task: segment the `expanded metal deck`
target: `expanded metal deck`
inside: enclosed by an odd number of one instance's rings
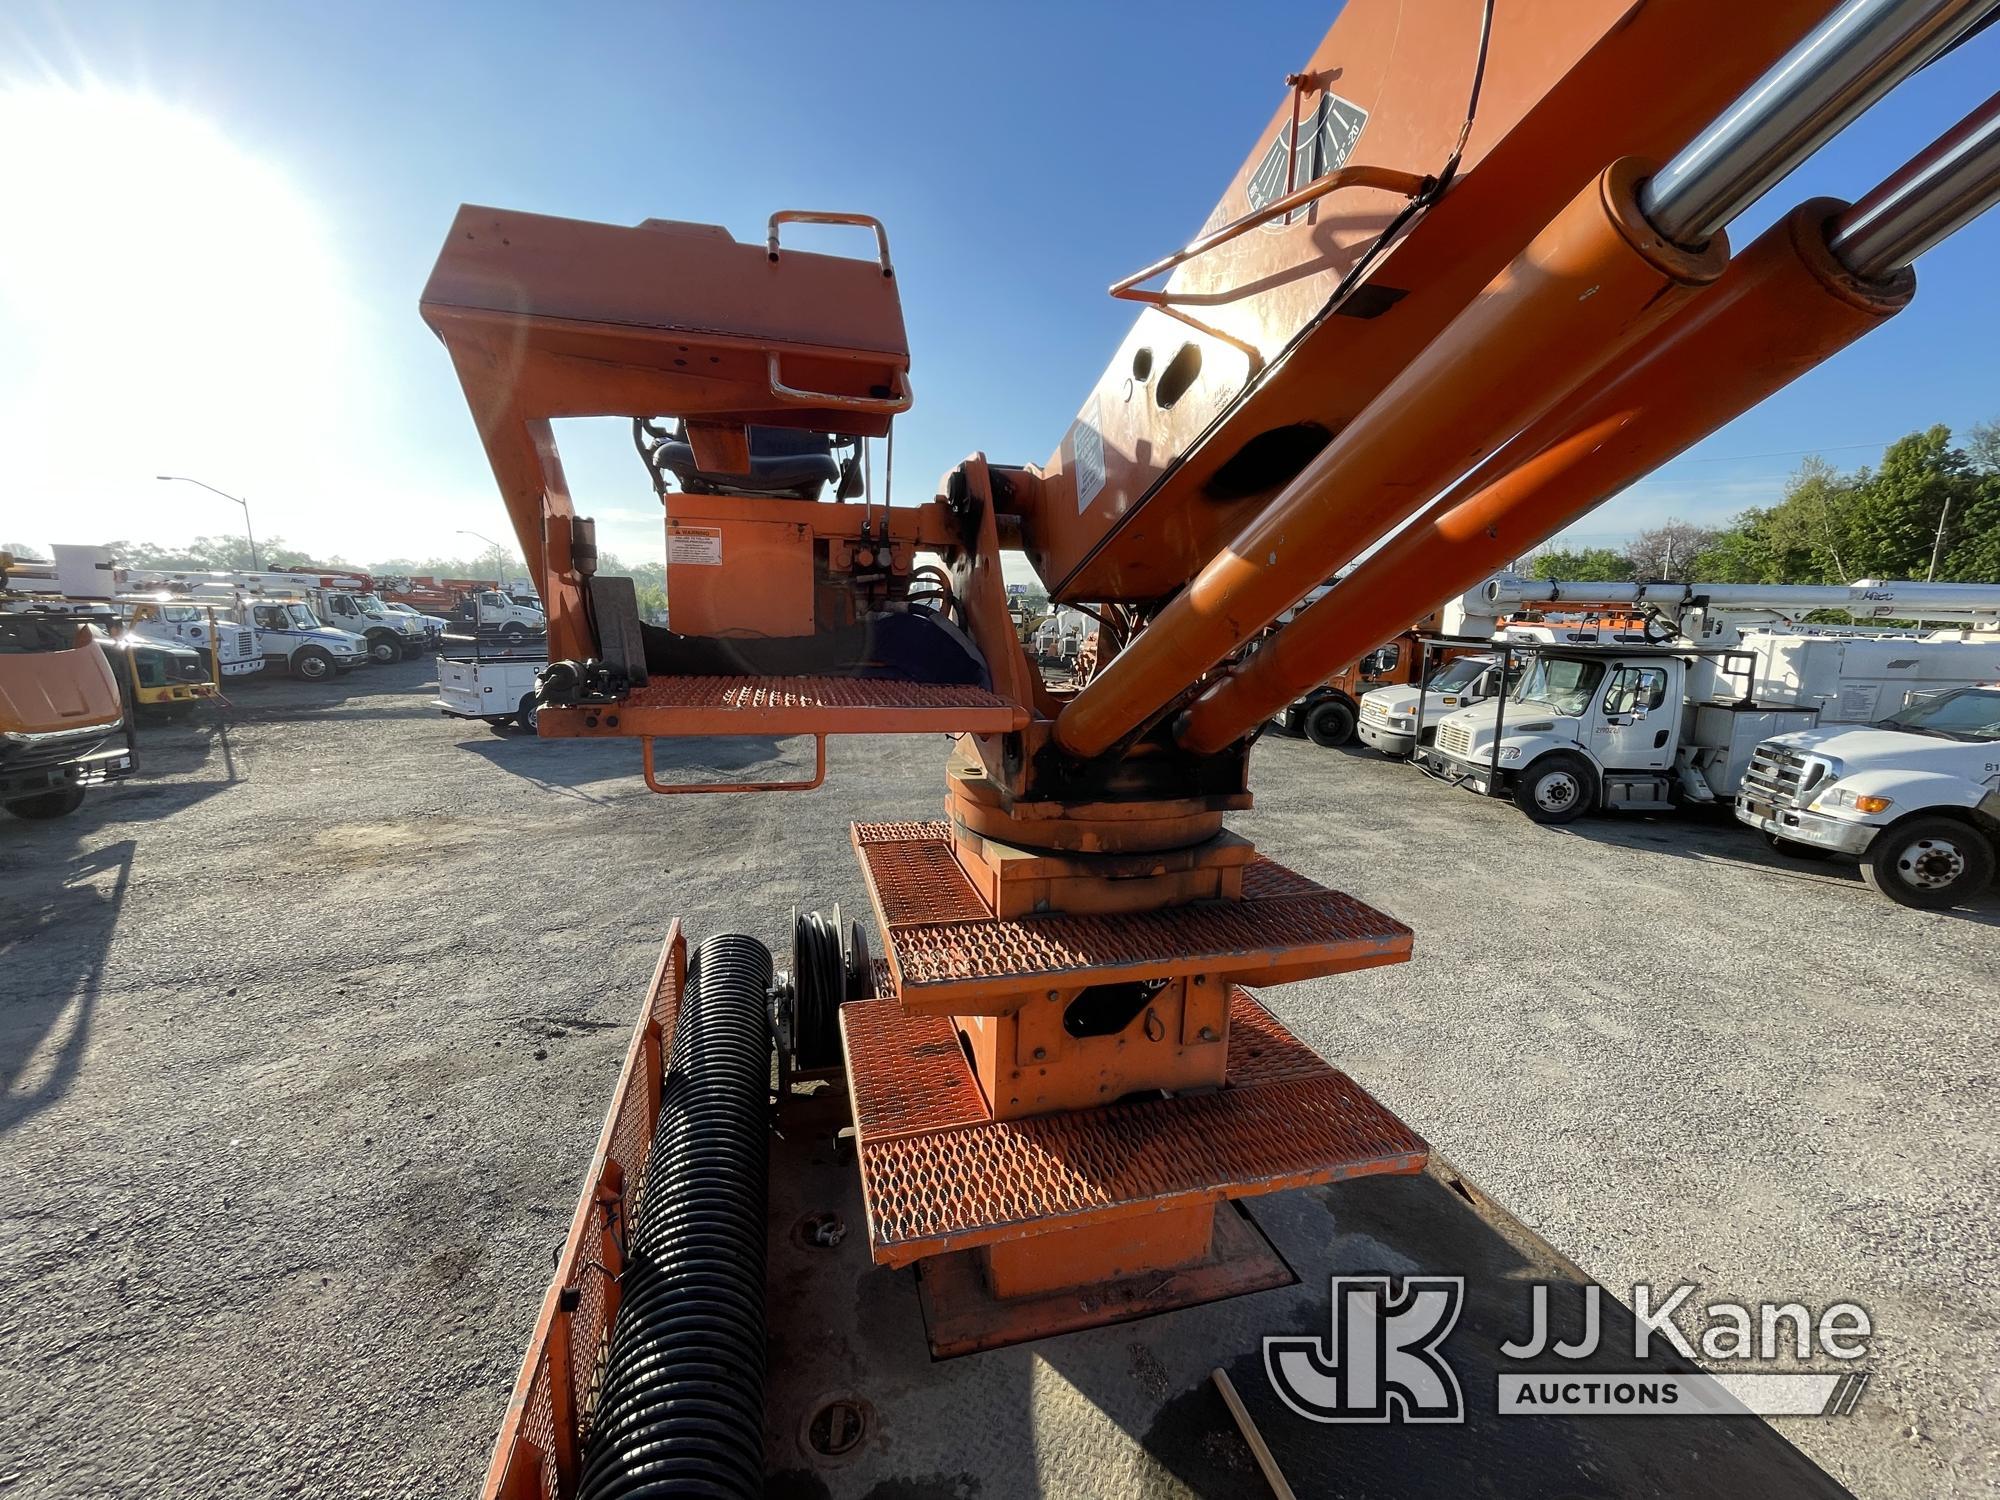
[[[841,1018],[872,1252],[877,1262],[898,1266],[945,1252],[1133,1215],[1375,1174],[1421,1172],[1428,1145],[1347,1076],[1318,1059],[1244,990],[1232,991],[1230,1073],[1223,1089],[1001,1123],[988,1119],[984,1098],[948,1018],[909,1013],[894,994],[842,1006]]]
[[[543,719],[570,733],[657,737],[866,733],[1003,732],[1026,726],[1027,710],[983,688],[864,678],[820,676],[656,676],[618,703],[593,710],[561,710],[556,720]]]
[[[1260,857],[1245,868],[1242,901],[1206,902],[1118,916],[1059,915],[998,919],[954,858],[946,823],[855,824],[852,835],[888,949],[886,953],[906,1007],[941,1014],[972,1014],[1003,1003],[1018,1004],[1021,988],[1039,981],[1069,987],[1132,978],[1221,972],[1270,982],[1402,961],[1411,951],[1411,930],[1378,910]]]

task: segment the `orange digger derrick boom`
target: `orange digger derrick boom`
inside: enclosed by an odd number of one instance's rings
[[[1258,726],[1338,661],[1354,659],[1892,314],[1913,295],[1910,259],[2000,194],[1995,101],[1858,206],[1815,199],[1732,258],[1724,226],[1787,169],[1980,19],[1973,0],[1525,1],[1434,0],[1414,26],[1395,0],[1352,0],[1301,70],[1197,239],[1112,288],[1144,309],[1047,463],[965,459],[920,506],[856,503],[837,450],[886,436],[913,393],[888,232],[864,215],[777,212],[759,245],[714,226],[653,219],[631,229],[486,208],[460,209],[421,302],[452,358],[550,621],[542,735],[640,738],[656,791],[796,789],[820,784],[829,734],[955,733],[940,821],[854,825],[877,941],[800,917],[792,971],[768,987],[785,1074],[844,1080],[873,1259],[918,1267],[933,1353],[960,1353],[1260,1289],[1287,1272],[1231,1201],[1362,1176],[1422,1171],[1424,1140],[1293,1037],[1246,989],[1403,961],[1413,936],[1399,921],[1278,865],[1223,825],[1249,805],[1248,757]],[[489,1478],[489,1493],[568,1495],[677,1451],[637,1369],[668,1355],[620,1353],[621,1305],[656,1305],[648,1224],[680,1189],[627,1144],[601,1156]],[[628,417],[663,509],[671,630],[639,621],[628,584],[596,577],[595,530],[568,493],[552,424],[577,416]],[[619,1108],[658,1108],[662,1141],[705,1066],[693,993],[704,966],[671,945]],[[819,767],[809,783],[676,787],[656,775],[655,739],[738,734],[815,736]],[[1001,553],[1024,553],[1055,600],[1098,616],[1102,662],[1083,686],[1044,684],[1008,615]],[[807,253],[780,244],[783,224],[802,218],[872,229],[872,257]],[[1242,648],[1313,585],[1359,557],[1359,566],[1251,656]],[[731,1004],[763,1006],[769,973],[730,942]]]

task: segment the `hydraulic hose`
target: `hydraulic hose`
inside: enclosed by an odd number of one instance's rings
[[[774,966],[765,945],[748,935],[721,933],[697,946],[679,1007],[641,1205],[630,1231],[604,1380],[586,1445],[579,1495],[582,1500],[629,1500],[669,1496],[755,1497],[764,1494],[763,1465],[768,1088],[771,1044],[766,1004]]]

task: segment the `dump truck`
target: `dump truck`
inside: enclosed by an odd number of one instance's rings
[[[644,784],[663,795],[808,792],[825,781],[831,735],[947,735],[941,819],[887,809],[848,828],[873,931],[835,911],[748,912],[692,943],[671,923],[493,1448],[486,1496],[1211,1492],[1642,1493],[1681,1473],[1702,1492],[1837,1496],[1841,1489],[1729,1397],[1713,1422],[1509,1421],[1499,1410],[1529,1282],[1597,1307],[1595,1284],[1450,1168],[1420,1132],[1304,1041],[1257,991],[1406,961],[1415,935],[1393,916],[1277,861],[1228,823],[1250,806],[1252,749],[1268,717],[1441,601],[1462,592],[1895,314],[1915,295],[1913,260],[2000,195],[1998,99],[1853,203],[1807,200],[1741,249],[1724,232],[1767,188],[1978,20],[1975,9],[1877,3],[1437,5],[1416,28],[1395,0],[1354,0],[1271,96],[1271,113],[1198,238],[1113,284],[1139,315],[1047,455],[971,453],[910,504],[844,500],[836,448],[884,443],[915,396],[889,227],[861,212],[778,209],[751,241],[713,224],[656,217],[624,226],[469,204],[449,224],[418,308],[458,376],[516,539],[548,610],[548,664],[536,687],[541,738],[637,741]],[[630,581],[602,576],[591,500],[565,482],[557,429],[580,417],[630,418],[636,456],[664,511],[670,631],[640,620]],[[1045,681],[1007,614],[1003,550],[1104,622],[1100,669],[1083,685]],[[744,735],[809,739],[814,769],[782,780],[692,774],[657,743]],[[1686,1378],[1693,1402],[1722,1388],[1639,1347],[1606,1398]],[[796,887],[827,858],[800,821],[768,850],[771,877]],[[845,225],[866,253],[799,248],[799,222]],[[1331,576],[1341,579],[1247,659],[1243,645]],[[1110,171],[1085,216],[1116,206]]]

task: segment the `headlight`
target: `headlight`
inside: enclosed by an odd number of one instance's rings
[[[1893,806],[1893,798],[1858,793],[1836,785],[1815,798],[1811,805],[1812,810],[1832,812],[1847,809],[1866,815],[1880,814]]]
[[[1387,719],[1388,727],[1393,730],[1402,731],[1414,729],[1414,718],[1393,716]]]
[[[1500,748],[1499,759],[1504,762],[1519,761],[1522,752],[1519,746],[1504,746]]]

